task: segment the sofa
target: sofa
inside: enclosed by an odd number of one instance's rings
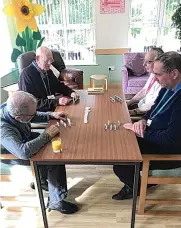
[[[144,67],[143,64],[145,53],[124,53],[123,56],[123,66],[121,70],[122,77],[122,81],[123,91],[125,94],[129,94],[133,95],[140,91],[143,87],[145,84],[149,76]]]

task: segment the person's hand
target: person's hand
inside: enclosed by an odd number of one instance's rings
[[[72,92],[71,95],[72,98],[78,99],[80,97],[78,93],[74,92]]]
[[[59,99],[59,105],[64,105],[64,106],[68,104],[68,102],[69,104],[72,99],[68,97],[62,97],[60,98]]]
[[[125,123],[127,124],[123,124],[123,127],[126,129],[133,131],[133,124],[131,123]]]
[[[68,115],[62,111],[60,112],[53,112],[49,115],[52,115],[50,116],[56,119],[63,120],[65,122],[67,119]]]
[[[52,139],[56,134],[60,133],[59,132],[59,126],[56,124],[52,125],[51,126],[46,128],[45,131]]]
[[[146,121],[145,120],[141,120],[133,124],[132,128],[133,130],[136,134],[137,136],[138,134],[138,136],[143,138],[145,129],[146,129]]]

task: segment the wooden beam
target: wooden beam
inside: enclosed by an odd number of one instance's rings
[[[167,177],[161,176],[155,177],[157,176],[153,177],[155,176],[152,177],[152,176],[148,178],[148,184],[181,184],[181,177]]]
[[[118,55],[129,52],[130,50],[130,48],[117,48],[113,49],[96,49],[95,52],[96,55]]]
[[[181,200],[161,200],[147,199],[145,202],[145,204],[158,205],[181,205]]]

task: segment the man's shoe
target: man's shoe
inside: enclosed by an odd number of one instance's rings
[[[124,185],[124,187],[120,190],[121,191],[116,194],[112,196],[112,199],[117,200],[122,200],[129,199],[133,198],[133,189],[128,186],[129,185]]]
[[[41,186],[42,190],[46,191],[50,191],[48,189],[48,182],[47,181],[42,183],[41,182]],[[30,187],[33,189],[35,189],[35,185],[34,182],[31,182]]]
[[[123,185],[125,186],[121,189],[121,191],[116,194],[112,196],[112,199],[118,200],[122,200],[129,199],[133,198],[133,189],[127,185]],[[147,187],[148,188],[154,187],[158,185],[156,184],[148,184]],[[138,189],[137,197],[138,196],[140,195],[140,189]]]
[[[78,210],[78,209],[77,205],[63,200],[60,202],[60,206],[57,208],[49,208],[49,211],[54,210],[56,210],[62,213],[63,214],[72,214],[77,212]]]

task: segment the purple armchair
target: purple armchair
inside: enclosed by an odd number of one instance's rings
[[[143,68],[143,64],[145,53],[127,53],[123,54],[123,66],[121,70],[122,76],[122,80],[123,92],[126,94],[135,94],[139,91],[141,90],[141,89],[145,84],[149,76],[144,67]]]

